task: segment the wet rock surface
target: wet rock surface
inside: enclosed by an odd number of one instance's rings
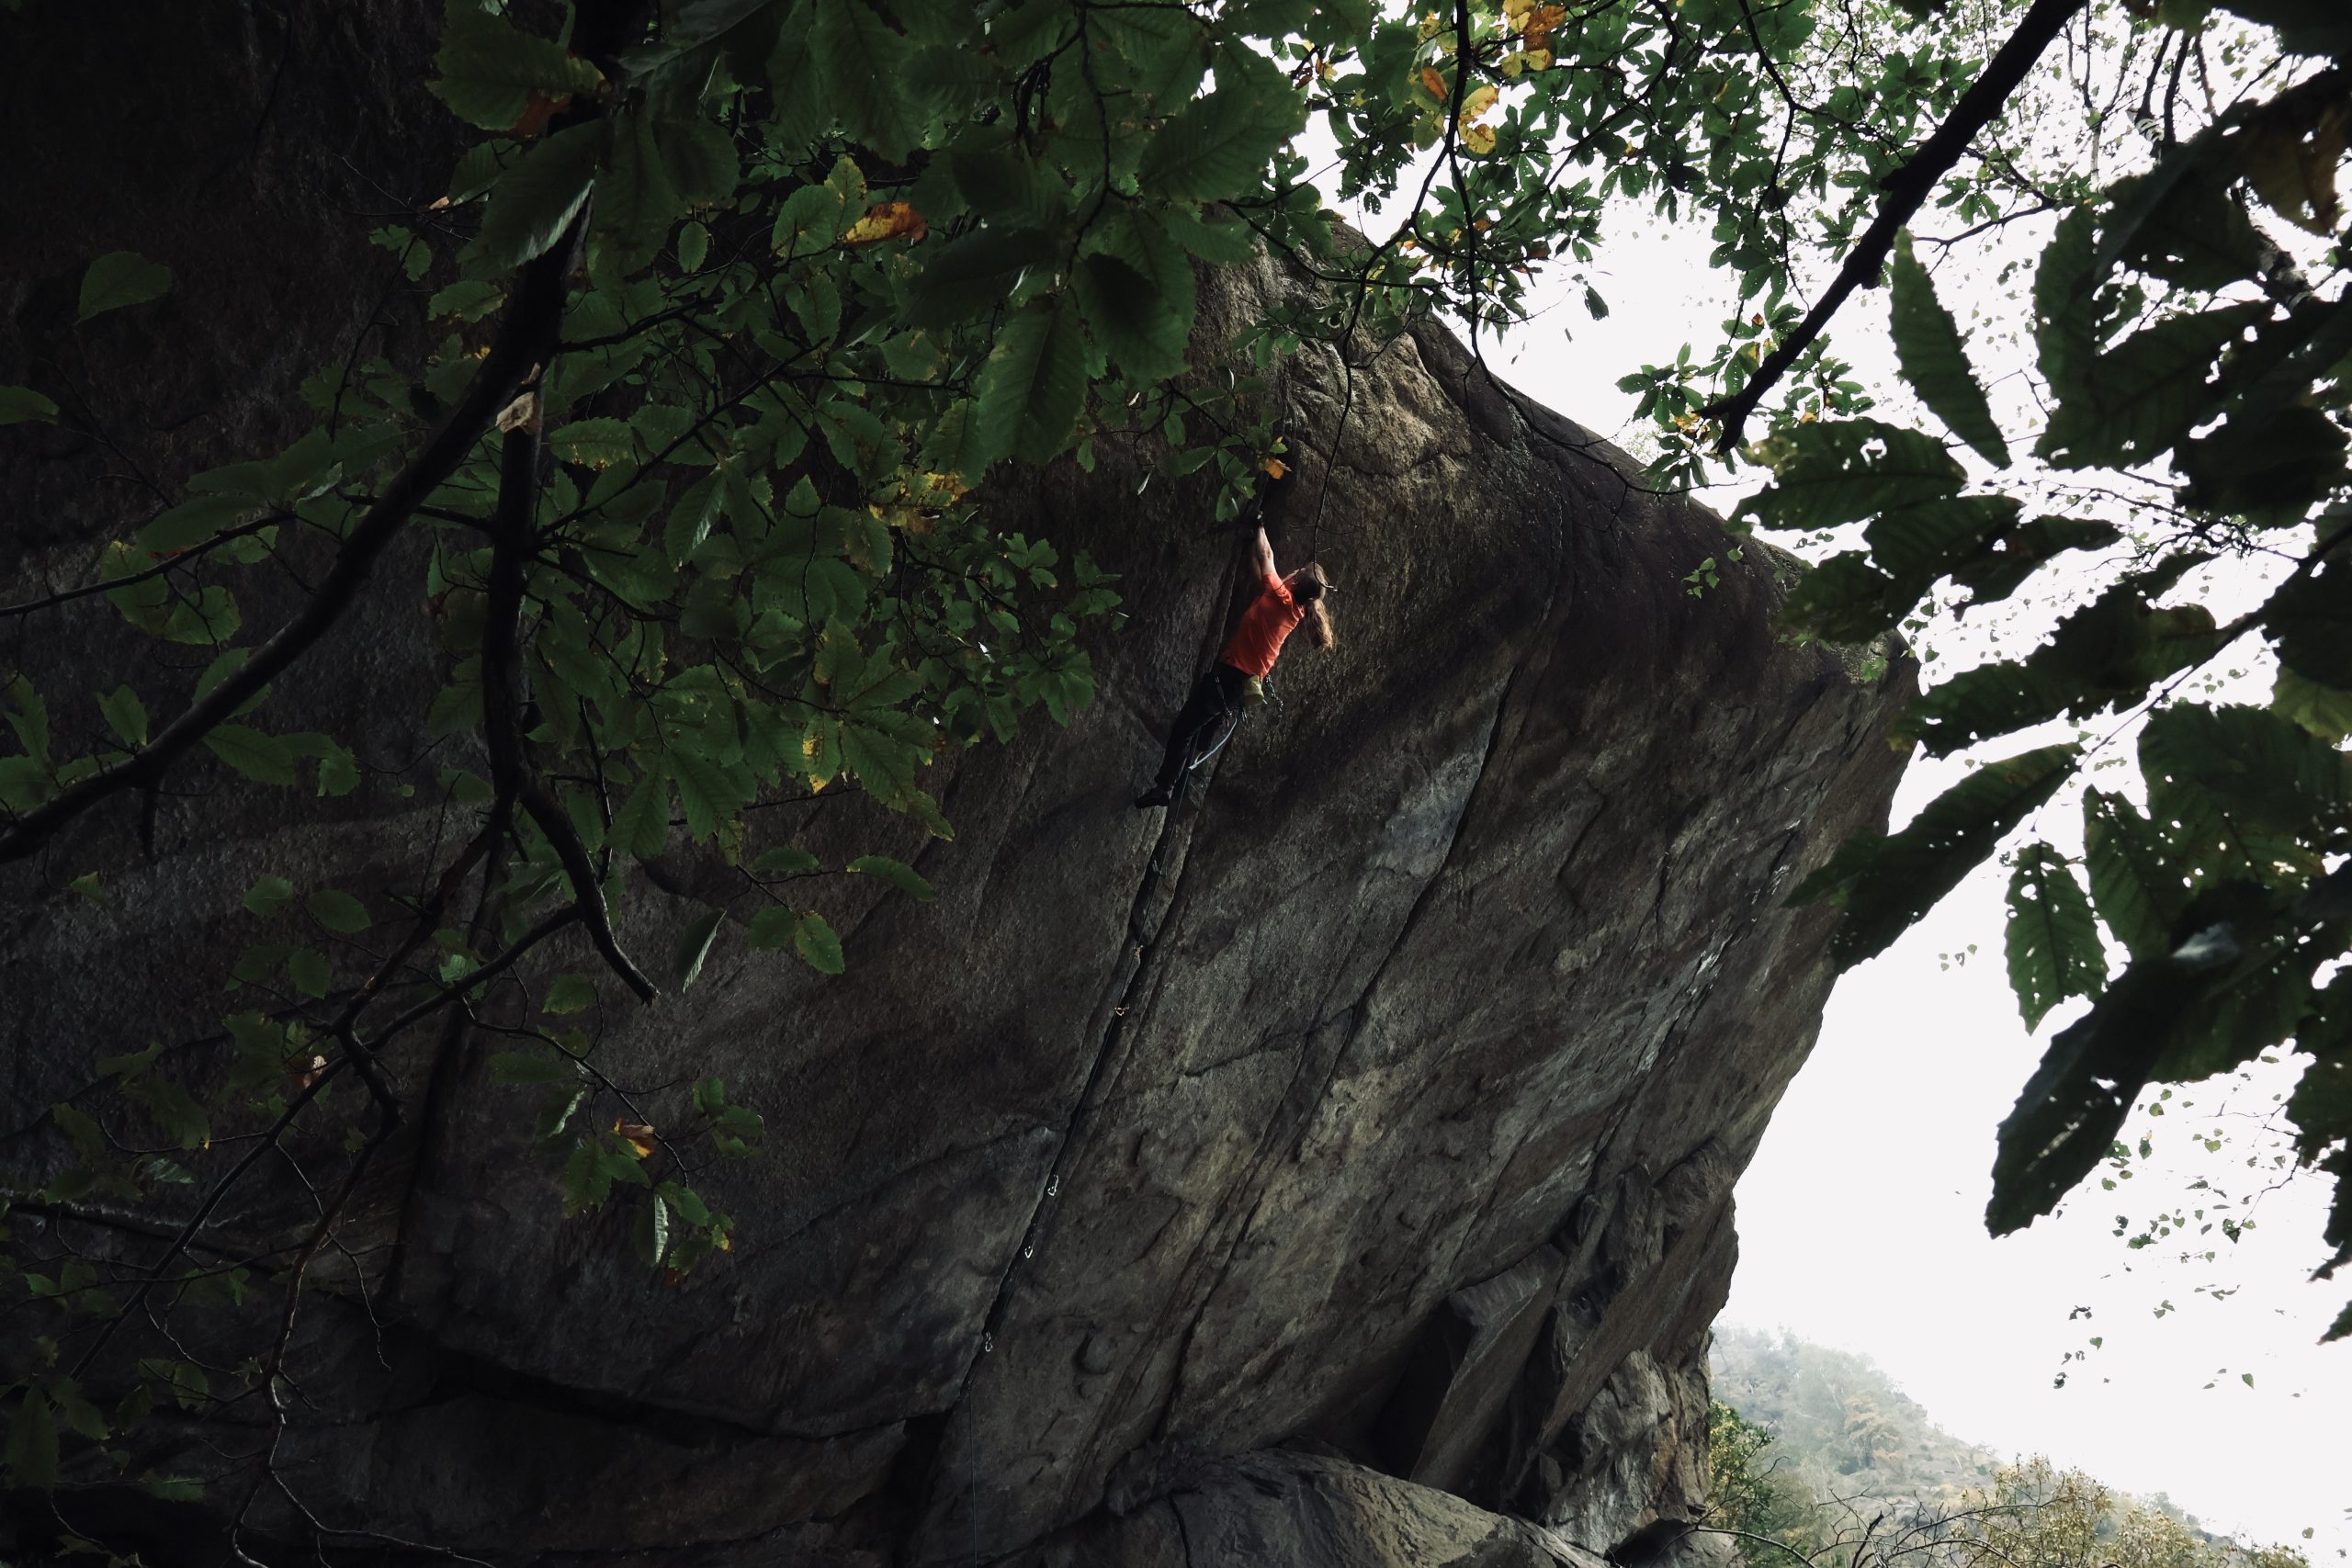
[[[1148,449],[1006,480],[1001,514],[1118,572],[1130,622],[1095,649],[1100,699],[1062,729],[1035,716],[1012,744],[969,754],[939,780],[953,843],[833,805],[809,809],[797,840],[826,858],[877,848],[917,863],[937,902],[829,893],[849,973],[832,980],[724,939],[692,992],[601,1019],[605,1070],[627,1081],[713,1073],[769,1119],[768,1153],[711,1187],[740,1228],[736,1252],[671,1287],[639,1266],[618,1219],[565,1220],[519,1092],[491,1083],[487,1038],[422,1040],[391,1066],[413,1112],[301,1326],[293,1366],[310,1402],[288,1433],[306,1505],[329,1526],[505,1561],[764,1563],[1577,1564],[1704,1504],[1705,1338],[1736,1258],[1729,1190],[1818,1026],[1829,915],[1779,901],[1849,830],[1882,820],[1899,765],[1883,734],[1910,676],[1860,673],[1773,633],[1784,565],[1757,545],[1698,598],[1681,579],[1731,542],[1702,508],[1642,491],[1623,454],[1495,383],[1441,327],[1300,355],[1285,376],[1302,473],[1274,538],[1284,563],[1319,558],[1340,584],[1336,650],[1295,649],[1194,801],[1168,816],[1127,807],[1233,605],[1242,544],[1182,481],[1139,489]],[[48,863],[0,881],[0,1115],[26,1130],[124,1044],[208,1029],[241,891],[261,871],[403,878],[447,831],[433,816],[367,789],[313,810],[238,794],[164,807],[151,859],[129,819],[92,821]],[[130,407],[140,367],[204,360],[150,455],[160,480],[300,427],[290,383],[376,315],[356,271],[313,265],[270,286],[280,330],[264,334],[232,265],[257,229],[321,257],[364,258],[357,182],[331,197],[325,157],[248,166],[171,251],[141,242],[172,182],[42,186],[44,259],[10,299],[18,355],[75,258],[123,247],[166,256],[182,285],[136,343],[83,344],[87,377]],[[400,558],[282,700],[398,752],[441,667]],[[50,519],[0,555],[9,591],[81,577],[119,519],[87,434],[0,432],[8,500]],[[194,71],[219,127],[187,151],[191,168],[360,69],[370,28],[414,51],[416,18],[388,6],[295,49],[280,80],[259,48]],[[1298,283],[1270,264],[1225,272],[1204,293],[1203,343],[1216,343]],[[643,878],[628,896],[625,940],[665,953],[694,906]],[[226,1220],[254,1238],[300,1224],[304,1198],[256,1183]],[[355,145],[433,121],[412,104],[352,99]],[[88,1239],[135,1258],[169,1214],[120,1214]],[[119,866],[105,910],[58,890],[95,863]],[[207,1431],[165,1426],[180,1469],[218,1467]],[[264,1504],[258,1540],[303,1540],[302,1521]],[[202,1539],[202,1509],[157,1522],[158,1542]]]

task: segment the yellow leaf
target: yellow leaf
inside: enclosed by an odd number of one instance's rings
[[[1526,18],[1536,7],[1536,0],[1503,0],[1502,14],[1506,21],[1515,29],[1523,26]]]
[[[1471,91],[1464,99],[1460,113],[1462,120],[1465,123],[1477,118],[1492,108],[1498,100],[1499,89],[1492,84],[1482,84]]]
[[[1484,155],[1492,152],[1497,143],[1497,134],[1494,128],[1482,123],[1463,126],[1461,134],[1463,144],[1467,151],[1475,154]]]
[[[1269,457],[1262,461],[1261,468],[1270,478],[1279,481],[1287,472],[1286,465],[1278,458]]]
[[[2309,231],[2324,237],[2334,232],[2341,210],[2335,172],[2346,151],[2347,113],[2345,105],[2336,104],[2323,112],[2307,127],[2276,112],[2261,119],[2246,132],[2244,165],[2256,192],[2274,212]]]
[[[854,248],[898,239],[914,241],[922,239],[927,231],[927,221],[911,205],[902,202],[881,202],[874,205],[841,236],[839,243],[842,248]]]
[[[1555,63],[1554,52],[1547,48],[1530,48],[1524,51],[1523,57],[1528,70],[1540,71],[1550,69]]]
[[[653,1127],[650,1124],[631,1122],[616,1118],[613,1124],[613,1132],[628,1143],[640,1159],[650,1158],[658,1149],[659,1140]]]
[[[1420,83],[1430,94],[1442,102],[1449,96],[1448,85],[1442,74],[1433,66],[1424,66],[1419,73]]]

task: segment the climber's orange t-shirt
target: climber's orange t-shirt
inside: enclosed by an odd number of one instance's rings
[[[1270,674],[1285,638],[1301,622],[1306,613],[1281,578],[1270,573],[1263,579],[1263,589],[1246,611],[1220,656],[1223,663],[1261,680]]]

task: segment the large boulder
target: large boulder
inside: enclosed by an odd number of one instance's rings
[[[948,843],[847,805],[809,808],[797,838],[823,855],[879,847],[914,859],[939,899],[829,893],[849,973],[831,980],[724,938],[693,991],[602,1020],[598,1063],[622,1084],[714,1073],[769,1119],[767,1154],[705,1183],[740,1224],[736,1251],[672,1285],[634,1260],[621,1219],[565,1219],[521,1092],[491,1081],[489,1036],[435,1035],[390,1063],[411,1117],[296,1325],[293,1405],[276,1463],[306,1510],[261,1495],[246,1547],[306,1560],[318,1527],[351,1542],[618,1563],[1059,1562],[1575,1564],[1704,1505],[1704,1342],[1735,1260],[1730,1190],[1818,1026],[1830,914],[1781,900],[1847,833],[1882,821],[1900,762],[1884,740],[1909,670],[1783,642],[1772,626],[1792,567],[1686,501],[1646,491],[1623,453],[1502,387],[1438,323],[1300,355],[1281,377],[1303,470],[1275,530],[1280,557],[1321,558],[1338,582],[1339,648],[1286,653],[1276,686],[1183,810],[1139,815],[1127,805],[1233,608],[1242,542],[1185,482],[1140,484],[1156,454],[1137,446],[999,485],[999,515],[1117,571],[1129,621],[1097,647],[1098,702],[944,767]],[[220,1010],[197,985],[239,946],[237,895],[259,872],[408,877],[442,825],[386,784],[308,814],[243,793],[163,803],[144,830],[126,807],[0,884],[2,1114],[27,1128],[124,1045],[204,1032]],[[171,158],[230,167],[164,248],[144,239],[173,181],[85,178],[34,187],[43,264],[14,295],[16,354],[78,259],[116,248],[166,249],[182,279],[168,319],[74,350],[99,385],[209,355],[145,450],[161,482],[294,423],[289,380],[379,313],[356,276],[329,266],[274,283],[283,330],[261,341],[235,264],[257,231],[345,260],[365,257],[320,156],[232,155],[367,59],[340,31],[299,19],[282,69],[259,50],[186,60],[211,112]],[[406,756],[438,667],[408,553],[281,697],[322,726],[368,714],[378,758]],[[10,587],[81,579],[118,519],[102,439],[11,432],[7,494],[50,518],[0,563]],[[1307,283],[1264,261],[1206,286],[1201,343],[1214,345]],[[681,862],[628,891],[624,940],[666,953],[707,869]],[[252,1407],[162,1429],[172,1469],[228,1477]],[[135,1261],[175,1216],[93,1211],[51,1221],[79,1247]],[[265,1172],[223,1215],[243,1237],[299,1235],[309,1199]],[[243,1492],[222,1479],[207,1506],[120,1514],[166,1562]],[[413,107],[356,98],[365,147]],[[61,891],[69,874],[109,866],[106,908]],[[129,660],[130,636],[26,660]],[[27,1183],[58,1151],[19,1139]],[[1721,581],[1694,593],[1684,578],[1712,556]]]

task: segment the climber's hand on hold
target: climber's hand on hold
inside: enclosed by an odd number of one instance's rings
[[[1253,541],[1253,559],[1256,569],[1261,579],[1280,577],[1262,519],[1256,527]]]

